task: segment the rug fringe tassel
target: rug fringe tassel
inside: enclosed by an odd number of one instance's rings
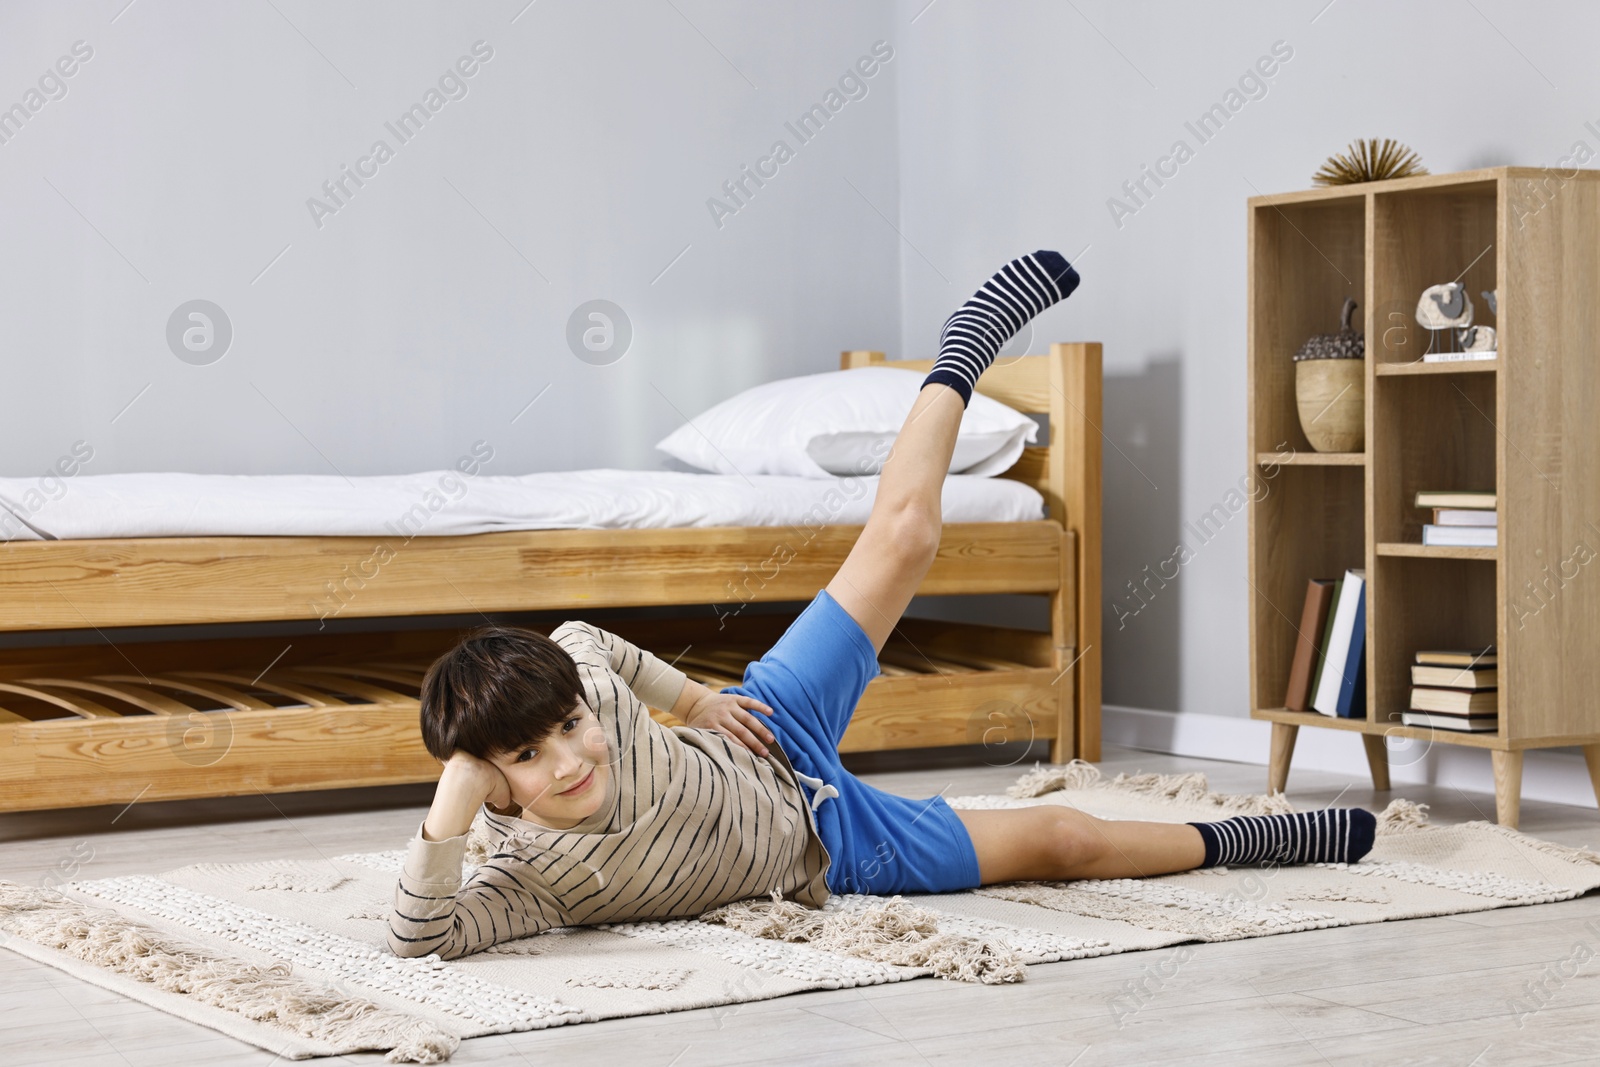
[[[1397,797],[1389,803],[1377,817],[1377,833],[1391,833],[1434,828],[1427,815],[1428,805]]]
[[[995,984],[1025,981],[1027,971],[1020,955],[1001,943],[938,931],[938,913],[912,905],[898,896],[858,911],[823,911],[784,900],[776,889],[769,900],[752,899],[721,906],[698,917],[702,921],[720,924],[748,935],[787,942],[803,942],[823,950],[894,965],[930,968],[936,976],[955,981]]]
[[[0,930],[100,967],[268,1025],[279,1026],[307,1038],[352,1049],[389,1049],[388,1062],[438,1063],[451,1057],[460,1039],[425,1021],[384,1009],[379,1005],[294,976],[288,962],[264,967],[163,938],[157,931],[111,911],[83,904],[57,891],[0,880]]]
[[[1107,782],[1097,767],[1078,758],[1063,765],[1036,765],[1007,790],[1007,795],[1016,798],[1030,798],[1061,790],[1084,789],[1106,789],[1209,808],[1228,815],[1265,815],[1287,813],[1295,809],[1281,793],[1256,795],[1212,793],[1202,772],[1171,774],[1150,773],[1131,775],[1124,773]]]
[[[1007,789],[1007,796],[1020,799],[1034,797],[1050,792],[1067,789],[1094,788],[1103,777],[1097,766],[1080,759],[1074,759],[1068,764],[1036,765]]]

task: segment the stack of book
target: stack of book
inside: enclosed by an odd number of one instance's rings
[[[1412,670],[1411,710],[1402,713],[1402,724],[1474,732],[1494,732],[1498,726],[1497,656],[1492,646],[1483,652],[1445,650],[1418,652]]]
[[[1315,579],[1309,580],[1284,705],[1294,711],[1313,710],[1332,717],[1366,718],[1365,639],[1365,570],[1351,569],[1338,579]]]
[[[1494,492],[1418,491],[1415,500],[1416,507],[1432,510],[1432,523],[1424,524],[1422,544],[1426,545],[1492,547],[1497,546],[1497,521],[1496,496]]]

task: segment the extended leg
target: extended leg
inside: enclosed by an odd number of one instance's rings
[[[978,378],[992,362],[1000,347],[1033,317],[1073,292],[1079,277],[1058,253],[1042,250],[1010,262],[986,282],[944,325],[939,355],[883,467],[871,516],[856,544],[826,590],[850,614],[880,651],[934,560],[940,537],[942,487],[954,450],[961,418]]]
[[[1201,832],[1188,824],[1102,820],[1071,808],[1051,804],[1016,809],[955,811],[972,838],[983,884],[1027,880],[1140,877],[1189,870],[1201,866],[1206,856]]]
[[[924,385],[883,467],[871,515],[856,543],[826,589],[865,631],[875,650],[880,652],[933,561],[940,539],[942,483],[949,467],[964,406],[957,391],[943,384]]]
[[[1329,809],[1269,816],[1238,816],[1217,822],[1181,823],[1102,820],[1066,806],[1045,804],[1016,809],[955,811],[972,839],[983,884],[1006,881],[1141,877],[1182,871],[1204,866],[1274,863],[1357,862],[1373,847],[1376,817],[1361,808]]]

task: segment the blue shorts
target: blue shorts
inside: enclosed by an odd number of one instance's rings
[[[880,670],[871,641],[853,618],[824,589],[816,597],[761,659],[746,666],[743,684],[721,690],[753,697],[774,709],[771,716],[756,714],[769,726],[796,772],[825,783],[815,787],[801,780],[801,793],[813,808],[818,833],[831,861],[825,877],[830,892],[879,894],[951,892],[980,885],[976,854],[968,831],[942,796],[917,801],[884,792],[859,780],[842,766],[837,747],[865,687]]]

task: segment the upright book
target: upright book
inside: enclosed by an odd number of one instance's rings
[[[1332,612],[1333,620],[1329,628],[1326,656],[1312,702],[1312,709],[1330,717],[1357,717],[1365,714],[1364,693],[1358,705],[1355,690],[1364,687],[1365,601],[1365,572],[1359,568],[1345,571]]]
[[[1284,704],[1288,710],[1304,712],[1308,709],[1312,688],[1314,670],[1322,647],[1321,638],[1328,616],[1335,588],[1335,579],[1310,579],[1308,583]]]
[[[1327,662],[1330,639],[1335,617],[1335,607],[1339,601],[1344,579],[1342,575],[1335,580],[1329,607],[1316,651],[1315,664],[1308,702],[1319,692],[1323,673]]]

